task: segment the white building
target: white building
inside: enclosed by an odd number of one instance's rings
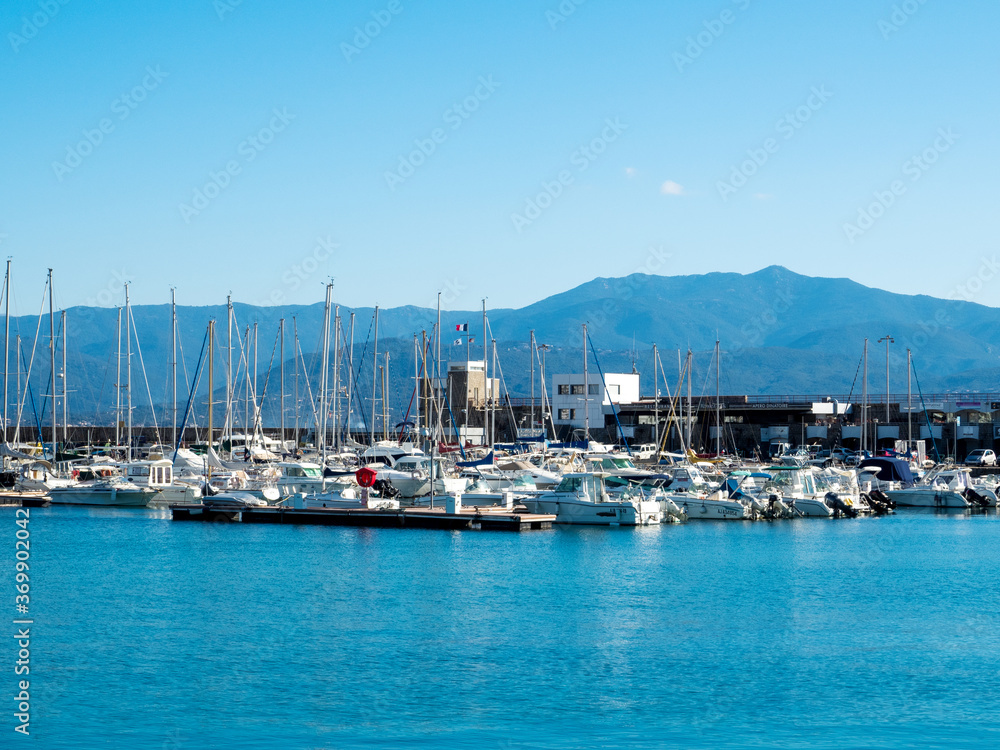
[[[612,404],[625,404],[639,401],[639,374],[607,373],[603,381],[599,373],[588,373],[586,388],[583,374],[557,374],[552,377],[552,394],[551,399],[553,418],[556,427],[569,426],[573,429],[584,429],[589,412],[589,426],[591,430],[603,429],[605,422],[603,407]]]

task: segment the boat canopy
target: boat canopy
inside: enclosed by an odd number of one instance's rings
[[[907,484],[913,484],[913,477],[908,463],[902,459],[894,458],[870,458],[862,461],[858,469],[878,469],[875,473],[878,479],[882,481],[898,481]]]

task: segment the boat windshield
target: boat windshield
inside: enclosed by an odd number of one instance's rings
[[[555,490],[557,492],[578,492],[582,486],[582,477],[576,476],[574,477],[568,476],[563,478]]]

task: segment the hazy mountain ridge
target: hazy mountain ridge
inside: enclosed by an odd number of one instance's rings
[[[508,388],[515,395],[528,395],[530,329],[538,342],[553,346],[546,356],[547,374],[582,370],[582,323],[586,324],[605,371],[630,371],[634,357],[644,393],[652,393],[651,343],[657,342],[671,389],[676,384],[677,349],[696,351],[694,392],[715,392],[710,353],[718,337],[722,350],[722,391],[737,394],[849,392],[857,370],[866,336],[869,340],[869,380],[874,392],[884,391],[885,347],[876,340],[888,333],[896,340],[890,347],[890,390],[905,390],[906,348],[911,348],[924,390],[1000,390],[1000,310],[969,302],[897,294],[870,288],[845,278],[813,278],[774,265],[751,274],[721,273],[672,277],[637,274],[619,278],[599,278],[519,309],[487,310]],[[77,419],[106,418],[113,403],[118,309],[76,306],[67,310],[70,411]],[[291,394],[295,329],[315,389],[322,330],[323,302],[310,305],[260,307],[234,302],[234,369],[240,368],[240,343],[256,321],[258,328],[258,386],[261,390],[273,350],[275,371],[268,389],[277,392],[278,322],[285,318],[286,393]],[[379,310],[379,366],[388,351],[394,415],[404,411],[413,388],[414,337],[433,328],[436,310],[405,306]],[[170,356],[170,305],[136,305],[131,309],[154,404],[165,402]],[[222,389],[227,331],[226,305],[177,306],[179,337],[189,377],[193,376],[209,318],[216,321],[216,389]],[[466,345],[454,326],[468,322],[474,360],[482,357],[482,311],[442,311],[442,358],[465,359]],[[355,367],[362,399],[370,405],[374,339],[372,307],[355,309]],[[48,321],[43,321],[30,377],[36,404],[48,390]],[[148,397],[133,343],[133,399],[138,417],[148,418]],[[34,315],[11,319],[12,333],[21,332],[25,360],[29,357],[38,323]],[[347,336],[350,309],[341,307],[342,325]],[[186,401],[188,388],[181,382],[179,400]]]

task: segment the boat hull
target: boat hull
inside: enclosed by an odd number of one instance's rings
[[[703,498],[692,496],[677,495],[671,498],[687,515],[688,520],[745,520],[748,516],[748,509],[742,504],[736,500]]]
[[[960,493],[949,490],[919,489],[909,489],[889,491],[887,495],[900,507],[965,508],[969,508],[969,503]]]
[[[661,519],[659,503],[655,501],[627,502],[606,502],[596,503],[570,495],[571,496],[541,496],[523,501],[530,512],[556,516],[555,523],[573,525],[632,526],[659,524]]]
[[[67,488],[53,490],[48,494],[52,505],[74,505],[120,507],[146,507],[155,494],[154,492],[139,490],[121,490],[117,489],[87,490]]]

